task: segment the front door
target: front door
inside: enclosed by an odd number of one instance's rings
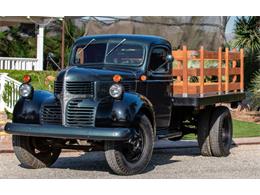
[[[152,103],[154,107],[156,118],[156,122],[157,128],[165,128],[170,126],[171,113],[171,109],[172,103],[171,105],[172,87],[172,79],[171,70],[172,68],[171,63],[166,62],[166,56],[172,52],[169,48],[161,46],[162,47],[154,47],[150,54],[150,61],[148,67],[147,90],[146,95]]]

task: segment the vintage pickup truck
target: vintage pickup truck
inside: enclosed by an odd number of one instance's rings
[[[72,48],[69,64],[66,69],[60,71],[55,81],[54,92],[34,90],[30,83],[31,77],[25,74],[24,81],[20,88],[20,98],[13,111],[13,121],[5,126],[5,131],[13,135],[13,145],[16,156],[25,168],[41,168],[51,166],[58,158],[62,149],[73,149],[87,151],[105,151],[105,157],[110,167],[116,174],[129,175],[141,173],[147,166],[152,156],[155,141],[160,139],[179,140],[186,134],[193,133],[197,135],[199,147],[203,156],[228,156],[232,140],[232,121],[229,109],[219,103],[231,103],[232,108],[244,98],[243,85],[243,51],[224,51],[220,48],[218,52],[207,51],[202,48],[197,51],[190,51],[184,46],[182,50],[173,51],[170,43],[162,37],[141,35],[98,35],[82,37],[76,40]],[[215,65],[212,69],[205,66],[206,60],[212,60]],[[197,66],[190,66],[191,61],[197,62]]]

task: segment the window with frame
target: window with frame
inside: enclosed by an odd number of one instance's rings
[[[154,48],[152,51],[150,59],[149,70],[154,72],[163,73],[167,73],[169,70],[169,66],[167,62],[166,57],[168,54],[168,49],[167,49],[163,47],[157,47],[159,48]]]

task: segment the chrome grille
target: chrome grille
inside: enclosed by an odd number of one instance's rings
[[[67,111],[66,120],[67,125],[70,126],[83,127],[94,126],[95,113],[95,109],[94,107],[84,106],[78,106],[78,104],[83,100],[72,100],[68,103],[67,107]]]
[[[67,82],[66,83],[66,89],[69,93],[74,94],[81,94],[94,96],[94,82],[73,82],[69,81]]]
[[[54,84],[54,93],[56,94],[60,94],[62,91],[63,82],[57,81],[55,81]]]
[[[60,104],[54,104],[52,105],[44,105],[41,109],[41,117],[40,119],[42,124],[61,124],[62,122],[62,115],[61,108]]]

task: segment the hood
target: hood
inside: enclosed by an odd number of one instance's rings
[[[65,77],[66,81],[112,81],[114,75],[118,74],[122,76],[122,80],[133,80],[137,79],[137,77],[134,72],[127,70],[114,70],[106,69],[92,68],[80,67],[76,66],[72,66],[60,72],[57,77],[57,81],[63,81]]]

